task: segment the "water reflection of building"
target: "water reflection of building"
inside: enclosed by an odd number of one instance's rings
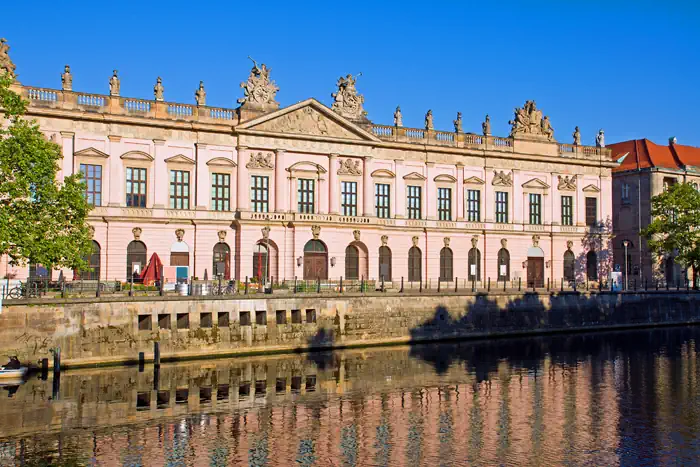
[[[637,437],[623,421],[638,415],[640,426],[654,427],[654,416],[666,422],[649,432],[648,446],[634,446],[653,455],[655,448],[674,444],[670,431],[674,417],[681,416],[693,435],[698,435],[697,409],[679,415],[679,403],[692,404],[698,369],[693,344],[679,343],[677,355],[657,354],[646,361],[636,355],[622,359],[616,353],[626,353],[613,345],[571,345],[558,347],[543,340],[534,358],[522,358],[524,366],[502,357],[498,344],[470,344],[465,347],[441,347],[451,354],[452,363],[438,374],[432,361],[409,357],[407,349],[356,350],[339,353],[328,362],[300,355],[163,366],[157,382],[150,370],[140,374],[137,369],[83,370],[62,375],[60,399],[49,402],[51,381],[33,380],[18,390],[14,399],[0,399],[0,409],[8,415],[0,420],[0,431],[14,443],[15,452],[29,460],[42,450],[86,460],[96,457],[102,465],[173,465],[180,461],[187,465],[329,465],[332,458],[336,465],[439,465],[439,461],[477,462],[483,465],[577,464],[618,465],[634,460],[617,452]],[[481,356],[479,365],[485,376],[477,377],[474,360],[465,348]]]

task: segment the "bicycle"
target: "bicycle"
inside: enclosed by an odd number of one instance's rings
[[[221,284],[223,285],[215,284],[212,287],[212,295],[219,296],[228,295],[232,295],[236,293],[235,284],[234,286],[234,281],[230,281],[226,284]]]
[[[28,287],[26,282],[25,284],[20,283],[20,284],[8,290],[7,294],[7,298],[11,299],[30,298],[34,298],[38,297],[38,288],[36,284],[34,284],[34,287]]]

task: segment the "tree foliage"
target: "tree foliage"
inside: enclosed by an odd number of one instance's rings
[[[90,208],[84,198],[84,187],[79,174],[67,176],[60,183],[56,178],[61,158],[61,148],[42,134],[36,122],[25,119],[26,104],[19,95],[11,90],[12,78],[5,74],[0,76],[0,160],[0,254],[7,254],[12,264],[38,263],[47,266],[85,269],[87,264],[84,258],[92,251],[92,232],[86,221]]]
[[[642,233],[647,237],[649,249],[659,256],[670,254],[674,255],[674,261],[686,269],[693,268],[694,276],[700,265],[700,193],[691,185],[687,183],[672,184],[666,191],[652,198],[651,203],[652,222]]]

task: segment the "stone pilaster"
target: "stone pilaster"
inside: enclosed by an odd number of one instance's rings
[[[372,170],[372,156],[365,156],[363,160],[363,216],[369,217],[374,215],[374,211],[373,186],[371,174]]]
[[[337,171],[338,169],[338,154],[329,154],[329,189],[330,209],[330,214],[339,214],[339,191]]]

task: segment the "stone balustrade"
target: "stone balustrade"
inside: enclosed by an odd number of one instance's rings
[[[24,86],[21,92],[32,107],[58,108],[68,110],[80,110],[110,114],[136,116],[167,120],[180,120],[233,125],[238,124],[238,116],[235,109],[218,108],[131,98],[82,93]],[[369,124],[369,131],[383,141],[487,150],[495,151],[514,152],[514,140],[510,137],[485,136],[476,134],[451,132],[373,124]],[[559,153],[562,157],[569,157],[581,159],[611,158],[611,149],[558,143]]]

